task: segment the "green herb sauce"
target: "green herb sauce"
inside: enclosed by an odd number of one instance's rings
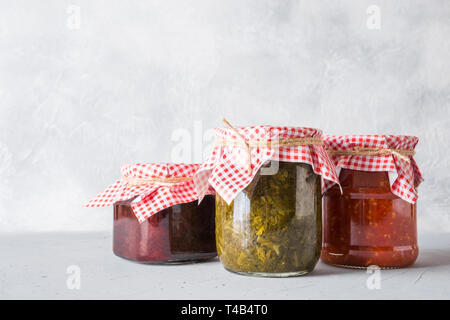
[[[310,165],[298,163],[279,162],[279,171],[273,175],[261,175],[261,169],[257,174],[250,185],[239,194],[229,206],[218,194],[216,198],[216,237],[218,254],[224,267],[232,271],[244,273],[256,273],[272,275],[287,273],[306,273],[311,271],[316,264],[320,255],[321,245],[321,192],[320,177],[314,173]]]

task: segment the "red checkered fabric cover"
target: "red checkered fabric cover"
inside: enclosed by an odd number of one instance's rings
[[[418,196],[416,188],[423,180],[421,173],[414,159],[411,157],[410,162],[393,155],[361,156],[352,156],[332,155],[331,158],[334,162],[338,170],[341,168],[366,171],[385,171],[394,173],[397,177],[391,186],[392,193],[405,200],[411,203],[416,203]],[[326,150],[352,150],[356,147],[409,150],[414,150],[419,138],[411,136],[391,135],[351,135],[339,136],[325,135],[323,138]],[[324,188],[327,189],[333,185],[333,182],[327,181]]]
[[[170,186],[152,185],[135,185],[127,183],[125,180],[121,179],[108,186],[104,191],[88,202],[87,207],[102,207],[111,205],[118,201],[127,200],[131,199],[137,196],[131,203],[132,208],[139,222],[143,222],[152,215],[162,210],[177,204],[186,203],[198,200],[196,189],[193,180],[176,183]],[[179,178],[192,177],[199,168],[201,164],[167,164],[146,163],[142,164],[126,164],[121,166],[121,177],[141,179],[162,178]],[[206,194],[214,194],[213,189],[208,189]]]
[[[194,176],[194,180],[200,201],[211,185],[216,192],[229,204],[241,190],[248,186],[262,165],[268,160],[305,163],[310,164],[316,174],[321,175],[323,179],[329,180],[338,183],[338,179],[332,162],[322,146],[315,145],[288,147],[251,147],[251,172],[248,168],[248,150],[241,146],[216,144],[211,154]],[[322,133],[319,129],[295,127],[252,126],[235,128],[246,141],[273,141],[287,139],[309,137],[321,137]],[[215,128],[216,139],[239,140],[239,138],[231,128]]]

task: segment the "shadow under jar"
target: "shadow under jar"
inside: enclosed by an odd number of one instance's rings
[[[174,205],[155,214],[141,224],[137,220],[130,205],[131,200],[116,202],[114,208],[113,253],[120,257],[144,263],[169,264],[177,264],[201,261],[217,257],[215,241],[215,203],[214,196],[208,194],[198,206],[197,201]]]
[[[363,268],[373,265],[383,268],[394,268],[405,267],[414,263],[418,255],[417,237],[416,206],[398,197],[391,192],[389,180],[387,172],[370,172],[345,169],[341,169],[340,179],[343,195],[336,184],[324,194],[324,234],[321,258],[326,263],[338,266],[359,268]]]
[[[279,162],[279,171],[273,175],[262,175],[260,169],[251,183],[237,195],[233,202],[229,205],[218,195],[216,195],[216,238],[218,255],[224,267],[228,270],[236,273],[255,276],[278,277],[298,276],[308,273],[313,270],[320,256],[321,244],[321,192],[320,177],[314,173],[310,165],[299,163]]]

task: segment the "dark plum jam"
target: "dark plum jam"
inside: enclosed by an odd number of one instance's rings
[[[130,205],[132,200],[116,202],[114,208],[113,251],[117,256],[139,262],[146,263],[172,264],[194,262],[210,259],[216,257],[215,230],[215,197],[208,194],[198,206],[197,201],[172,206],[153,215],[143,223],[139,223]]]

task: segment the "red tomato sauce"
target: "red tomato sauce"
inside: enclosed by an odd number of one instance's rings
[[[342,195],[337,184],[324,193],[323,240],[321,259],[326,263],[339,266],[350,267],[367,267],[373,264],[382,268],[397,267],[403,267],[413,264],[418,255],[416,212],[416,205],[409,203],[393,194],[391,191],[387,172],[369,172],[346,169],[342,169],[339,177],[343,191]]]

